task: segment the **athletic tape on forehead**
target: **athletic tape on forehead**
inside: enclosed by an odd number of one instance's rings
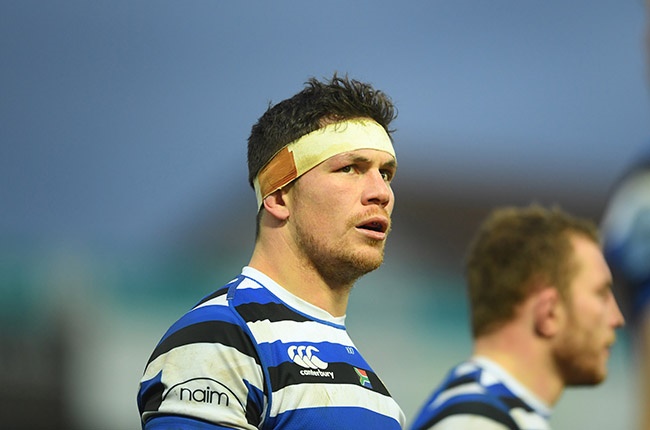
[[[258,208],[261,206],[265,197],[288,184],[322,162],[335,155],[345,152],[362,149],[374,149],[384,151],[395,157],[395,153],[390,138],[384,128],[373,120],[365,119],[355,119],[330,124],[306,135],[287,145],[281,150],[261,169],[254,182]]]

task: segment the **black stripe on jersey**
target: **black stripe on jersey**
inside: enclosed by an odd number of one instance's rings
[[[477,375],[478,374],[475,373],[471,374],[456,378],[451,381],[446,385],[444,387],[445,390],[451,388],[457,387],[466,384],[473,383],[477,382]]]
[[[305,368],[293,362],[285,362],[277,366],[268,368],[269,375],[272,391],[275,392],[288,386],[304,383],[311,383],[336,384],[338,385],[343,384],[358,385],[383,395],[390,396],[389,392],[380,379],[374,372],[364,369],[372,387],[367,387],[361,383],[361,378],[356,372],[354,366],[346,363],[329,363],[326,369],[322,370]]]
[[[247,303],[236,306],[236,310],[247,323],[254,322],[261,320],[268,320],[272,322],[283,321],[290,321],[301,322],[310,321],[312,320],[298,313],[293,311],[285,305],[277,303],[268,303],[264,304],[256,303]]]
[[[147,389],[147,392],[145,396],[146,400],[145,399],[144,405],[141,405],[141,414],[145,412],[154,412],[158,411],[162,402],[162,395],[165,389],[164,385],[160,380]]]
[[[204,303],[217,297],[223,296],[223,295],[227,294],[228,290],[228,286],[221,288],[210,294],[199,301],[194,307],[196,307]]]
[[[433,417],[424,424],[420,429],[428,429],[449,416],[458,415],[475,415],[482,416],[499,423],[511,430],[521,430],[520,428],[508,413],[490,404],[479,401],[466,401],[450,405],[442,409]]]
[[[261,364],[255,348],[251,341],[242,328],[235,324],[221,321],[208,321],[190,325],[179,330],[170,335],[159,344],[154,350],[147,364],[148,364],[161,355],[177,347],[198,343],[208,343],[221,344],[235,348],[239,351],[255,359],[256,363]]]
[[[259,406],[265,402],[263,398],[264,394],[254,386],[245,381],[246,385],[248,389],[248,393],[246,405],[245,410],[245,414],[247,422],[256,428],[259,428],[262,418],[262,411]]]
[[[519,398],[515,397],[508,397],[500,396],[499,398],[509,409],[520,408],[530,412],[535,411],[532,407],[523,401]]]

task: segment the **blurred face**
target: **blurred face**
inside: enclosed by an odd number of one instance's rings
[[[569,291],[569,300],[565,303],[566,317],[555,346],[554,356],[557,367],[566,385],[591,385],[601,383],[607,375],[607,363],[611,347],[615,340],[615,329],[624,325],[624,320],[611,290],[612,280],[611,274],[600,249],[597,244],[582,236],[574,236],[572,240],[574,248],[574,258],[577,264],[577,269]]]
[[[326,160],[301,176],[287,191],[290,208],[288,223],[298,252],[308,267],[316,269],[325,279],[339,283],[349,283],[380,266],[383,260],[385,242],[390,229],[394,198],[391,182],[396,170],[395,159],[389,154],[380,150],[364,149],[338,154]]]

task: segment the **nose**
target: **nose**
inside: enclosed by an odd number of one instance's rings
[[[373,169],[366,174],[366,181],[363,198],[363,204],[377,204],[385,208],[393,199],[393,192],[389,182],[384,177],[382,173],[378,170]]]
[[[612,294],[611,296],[612,312],[612,326],[616,328],[624,326],[625,322],[625,319],[615,298]]]

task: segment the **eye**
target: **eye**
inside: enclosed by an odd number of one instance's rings
[[[352,165],[347,165],[337,170],[340,172],[345,173],[349,173],[353,171],[354,166]]]
[[[393,179],[394,175],[395,172],[392,170],[385,169],[380,171],[381,174],[383,179],[387,182],[389,182]]]
[[[609,298],[609,297],[612,293],[611,287],[609,286],[605,286],[597,290],[597,294],[600,298],[605,299]]]

